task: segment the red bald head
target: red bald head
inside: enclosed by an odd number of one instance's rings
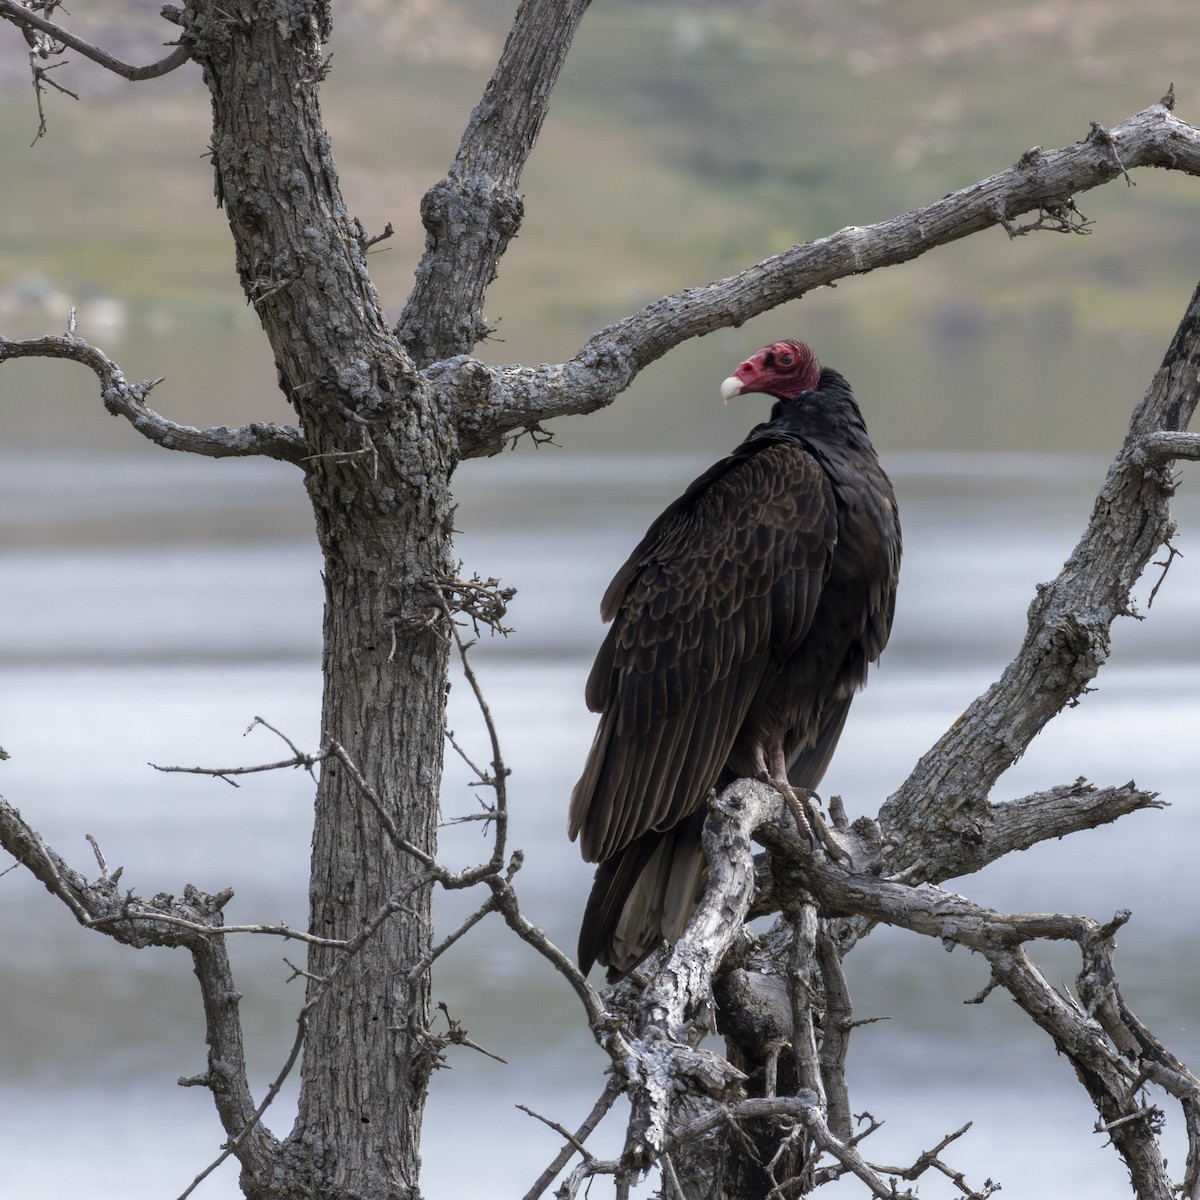
[[[820,364],[809,346],[799,340],[785,339],[774,343],[761,349],[741,364],[734,373],[721,384],[721,395],[727,401],[737,395],[759,392],[787,399],[816,388],[821,370]]]

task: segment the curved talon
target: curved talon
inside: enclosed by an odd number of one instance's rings
[[[808,837],[814,851],[820,846],[836,861],[850,868],[854,866],[852,855],[831,830],[813,801],[816,795],[809,789],[796,789],[785,779],[771,776],[767,781],[780,793],[792,814],[801,833]]]

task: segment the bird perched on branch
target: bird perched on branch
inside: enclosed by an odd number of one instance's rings
[[[662,941],[679,938],[698,899],[707,871],[700,838],[710,791],[746,775],[812,789],[819,784],[843,727],[851,701],[889,638],[902,547],[896,501],[846,379],[820,364],[806,343],[786,339],[765,347],[743,362],[720,387],[723,398],[761,392],[775,399],[768,421],[755,427],[738,448],[699,477],[651,526],[602,597],[601,616],[612,623],[587,681],[586,701],[601,719],[586,765],[570,800],[569,835],[598,867],[582,923],[578,958],[585,973],[598,960],[614,979],[628,972]]]

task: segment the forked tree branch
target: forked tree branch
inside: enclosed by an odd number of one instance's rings
[[[1184,433],[1200,395],[1200,291],[1197,287],[1154,379],[1135,409],[1124,444],[1111,465],[1086,530],[1055,580],[1037,587],[1023,644],[998,681],[974,702],[918,764],[912,774],[882,808],[879,821],[892,846],[886,857],[889,872],[908,870],[910,878],[939,880],[965,873],[996,820],[1024,822],[1029,816],[1010,805],[992,805],[986,800],[995,782],[1062,707],[1079,699],[1108,657],[1112,623],[1120,616],[1134,615],[1132,591],[1156,552],[1175,532],[1169,504],[1173,492],[1171,448],[1194,454],[1196,437]],[[1011,832],[1000,841],[1011,843]]]
[[[79,338],[69,329],[66,334],[19,341],[0,337],[0,363],[20,358],[58,358],[76,362],[92,370],[99,380],[104,407],[112,414],[123,417],[143,436],[163,448],[215,458],[262,456],[301,465],[311,456],[308,444],[296,428],[269,423],[254,423],[235,429],[223,426],[200,429],[171,421],[147,406],[145,397],[162,379],[130,384],[119,367],[100,350]]]
[[[241,1134],[238,1158],[250,1174],[265,1173],[276,1160],[279,1143],[269,1131],[257,1122],[255,1105],[250,1094],[236,989],[222,931],[222,909],[233,893],[207,894],[187,884],[181,898],[159,897],[146,904],[118,891],[119,872],[110,873],[100,854],[101,877],[91,881],[70,866],[24,821],[19,812],[0,796],[0,845],[63,902],[83,925],[99,929],[118,942],[138,948],[151,945],[186,949],[191,951],[204,1004],[208,1046],[208,1070],[203,1076],[185,1081],[210,1088],[223,1126],[231,1135]],[[156,909],[171,920],[156,920]]]
[[[1057,150],[1030,149],[1015,165],[912,212],[865,227],[852,226],[763,260],[736,275],[662,299],[593,335],[570,361],[558,365],[488,367],[464,356],[431,366],[427,376],[453,398],[463,457],[497,452],[512,430],[532,427],[553,417],[591,412],[610,403],[647,366],[684,341],[742,323],[785,302],[846,277],[909,261],[935,248],[997,225],[1013,235],[1023,231],[1012,223],[1024,213],[1050,214],[1040,228],[1072,229],[1073,197],[1147,166],[1200,175],[1200,130],[1173,116],[1165,103],[1156,104],[1107,131],[1097,126],[1079,143]]]
[[[387,922],[404,910],[410,895],[400,891],[387,899],[354,937],[344,941],[304,935],[285,926],[224,926],[222,910],[234,893],[227,890],[211,896],[187,884],[181,898],[157,897],[148,903],[117,889],[121,871],[111,872],[93,841],[102,876],[92,882],[71,867],[24,821],[19,812],[0,796],[0,845],[72,911],[79,923],[136,948],[152,946],[187,949],[192,954],[205,1010],[208,1069],[203,1075],[179,1079],[182,1086],[205,1086],[212,1092],[219,1117],[229,1139],[218,1156],[196,1176],[178,1200],[185,1200],[224,1160],[235,1155],[247,1176],[266,1181],[279,1163],[280,1143],[261,1121],[299,1059],[313,1011],[325,1001],[350,962]],[[256,1106],[250,1091],[238,1005],[241,996],[234,984],[225,937],[243,931],[314,942],[341,952],[299,1012],[296,1032],[288,1057]],[[275,767],[299,765],[290,761]]]
[[[101,48],[86,41],[56,23],[39,16],[16,0],[0,0],[0,17],[25,30],[40,33],[65,47],[72,49],[117,75],[132,81],[143,81],[164,75],[183,65],[191,57],[188,46],[180,45],[164,58],[146,66],[139,67],[126,64]]]
[[[426,252],[416,271],[416,281],[395,331],[418,367],[471,350],[488,332],[482,309],[485,292],[496,276],[499,260],[521,224],[524,209],[519,190],[521,176],[547,112],[551,94],[589,0],[522,0],[496,69],[463,134],[458,154],[447,176],[424,195],[420,211],[427,234]]]
[[[722,1098],[714,1087],[697,1088],[693,1066],[696,1019],[666,1022],[661,1014],[694,1012],[703,1004],[706,982],[678,964],[719,961],[734,935],[703,915],[742,897],[753,873],[747,870],[751,836],[768,846],[779,892],[814,899],[824,914],[852,913],[865,922],[889,924],[981,953],[992,967],[994,985],[1004,987],[1074,1066],[1098,1111],[1100,1123],[1130,1168],[1139,1200],[1166,1200],[1175,1193],[1156,1140],[1161,1116],[1142,1095],[1146,1083],[1157,1084],[1180,1103],[1191,1132],[1200,1103],[1200,1081],[1137,1019],[1121,997],[1113,964],[1114,934],[1130,914],[1120,913],[1106,925],[1081,915],[997,913],[944,890],[849,871],[814,852],[783,799],[765,784],[743,779],[727,788],[711,807],[705,835],[732,850],[712,877],[700,910],[637,1006],[638,1019],[659,1025],[658,1076],[633,1080],[629,1156],[644,1165],[677,1143],[693,1114],[682,1126],[675,1106],[682,1095],[706,1095],[709,1126],[751,1115],[732,1091]],[[790,1101],[797,1122],[821,1131],[816,1146],[869,1183],[872,1175],[892,1174],[895,1169],[867,1164],[844,1136],[830,1129],[820,1097],[809,1089]],[[1064,998],[1042,976],[1027,956],[1025,945],[1039,939],[1074,941],[1080,949],[1079,1004]],[[1184,1186],[1194,1188],[1200,1169],[1196,1144],[1190,1144]]]

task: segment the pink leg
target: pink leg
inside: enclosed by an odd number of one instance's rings
[[[767,746],[760,743],[755,746],[756,765],[760,776],[763,780],[774,784],[787,783],[787,766],[786,759],[781,741],[776,741]]]

